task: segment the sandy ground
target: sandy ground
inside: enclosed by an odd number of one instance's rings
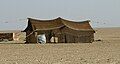
[[[100,40],[102,41],[96,41],[92,43],[79,43],[61,44],[0,44],[0,64],[120,64],[120,28],[107,28],[103,29],[96,29],[95,40],[101,39]]]

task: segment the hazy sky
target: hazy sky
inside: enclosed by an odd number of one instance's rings
[[[27,17],[37,18],[42,19],[53,19],[57,17],[61,17],[70,20],[74,20],[79,21],[89,19],[91,20],[91,25],[94,27],[120,27],[120,0],[0,0],[0,30],[11,29],[24,29],[26,27],[27,23]]]

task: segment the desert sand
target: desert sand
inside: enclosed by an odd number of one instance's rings
[[[91,43],[67,43],[49,44],[18,44],[21,43],[25,43],[21,41],[19,42],[14,42],[17,44],[10,44],[12,42],[9,42],[9,44],[3,44],[4,43],[3,41],[1,45],[0,43],[0,64],[120,64],[120,28],[97,28],[99,29],[94,29],[96,30],[95,37],[95,42]],[[101,40],[102,41],[97,41],[97,40]]]

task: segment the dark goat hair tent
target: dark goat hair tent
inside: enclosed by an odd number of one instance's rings
[[[56,42],[61,43],[80,43],[78,42],[85,43],[90,43],[94,41],[94,35],[95,31],[93,29],[90,25],[90,23],[89,25],[90,20],[88,20],[80,22],[71,21],[64,19],[63,19],[59,17],[60,18],[58,18],[51,20],[40,20],[29,18],[28,19],[28,24],[27,28],[22,32],[26,32],[26,43],[36,43],[38,42],[37,35],[41,34],[45,34],[46,38],[46,42],[49,43],[51,43],[51,38],[54,38],[54,41],[54,43],[58,43]],[[56,39],[57,37],[57,42],[55,40],[56,40],[55,37]]]

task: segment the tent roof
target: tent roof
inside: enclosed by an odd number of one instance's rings
[[[90,25],[90,23],[89,25],[90,20],[88,20],[80,22],[71,21],[58,17],[58,18],[50,20],[40,20],[36,19],[28,18],[28,25],[26,29],[23,31],[32,30],[48,30],[57,29],[62,27],[65,26],[71,29],[76,30],[90,30],[94,31]]]

